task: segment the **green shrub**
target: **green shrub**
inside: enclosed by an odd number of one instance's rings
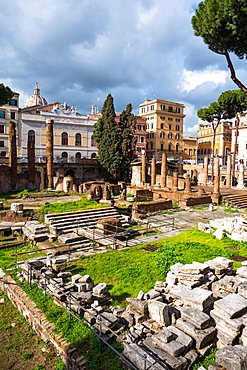
[[[32,353],[24,353],[22,356],[23,360],[25,360],[25,361],[30,359],[34,356],[33,355]]]

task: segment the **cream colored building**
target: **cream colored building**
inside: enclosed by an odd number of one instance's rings
[[[183,159],[186,160],[196,160],[197,144],[197,138],[193,137],[185,136],[183,138]]]
[[[1,158],[8,157],[9,153],[9,121],[14,121],[16,124],[17,147],[18,149],[20,145],[20,131],[19,108],[19,94],[15,92],[10,102],[0,107],[0,156]]]
[[[181,158],[183,153],[183,130],[184,108],[183,104],[176,103],[158,99],[148,100],[139,105],[139,115],[146,118],[146,129],[147,133],[146,140],[147,141],[146,148],[147,158],[150,159],[154,157],[158,160],[162,157],[162,153],[166,152],[168,158]]]
[[[227,159],[227,155],[231,152],[232,132],[232,122],[227,122],[221,121],[216,130],[215,141],[214,155],[220,156],[220,161],[222,165],[226,163]],[[209,156],[209,160],[212,155],[213,130],[211,122],[206,124],[201,124],[199,127],[197,141],[198,145],[197,152],[197,159],[199,163],[204,161],[204,157],[207,155]]]
[[[41,95],[38,86],[34,89],[34,94],[28,98],[24,108],[21,111],[21,154],[25,159],[27,156],[27,148],[28,136],[31,136],[35,141],[35,151],[36,161],[41,161],[45,160],[46,150],[46,120],[52,119],[54,122],[53,128],[54,140],[54,162],[75,162],[83,158],[96,158],[97,150],[93,136],[94,125],[98,118],[88,115],[83,115],[77,112],[75,108],[66,104],[61,104],[57,102],[48,105],[46,101]]]

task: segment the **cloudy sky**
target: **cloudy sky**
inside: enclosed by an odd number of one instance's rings
[[[20,0],[0,0],[0,81],[21,94],[20,101],[22,108],[28,96],[32,94],[37,81],[42,94],[49,103],[57,101],[75,106],[80,113],[90,113],[92,104],[96,105],[99,112],[108,93],[113,95],[116,112],[122,111],[128,103],[132,104],[134,113],[138,113],[138,105],[147,99],[162,99],[185,104],[186,115],[184,133],[195,137],[198,122],[196,111],[215,101],[222,91],[237,88],[230,79],[224,57],[212,53],[203,42],[201,38],[195,37],[191,25],[191,18],[199,1],[187,0],[44,0],[40,1]],[[247,62],[233,58],[240,79],[247,81]]]

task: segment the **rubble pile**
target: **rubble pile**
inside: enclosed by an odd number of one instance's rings
[[[247,345],[247,266],[245,261],[237,271],[236,276],[233,275],[232,261],[222,257],[218,257],[204,263],[180,264],[172,265],[165,281],[157,281],[153,289],[145,293],[141,290],[136,298],[127,298],[128,305],[126,309],[118,306],[112,308],[110,294],[106,283],[101,283],[95,286],[90,276],[77,274],[72,277],[70,272],[66,272],[66,258],[49,256],[22,262],[22,279],[37,283],[41,288],[50,293],[56,303],[64,307],[69,308],[86,319],[105,340],[109,340],[117,335],[124,344],[123,355],[140,370],[147,368],[155,370],[166,369],[182,370],[191,369],[200,360],[209,353],[212,348],[217,347],[220,351],[230,347],[232,352],[236,351],[236,355],[229,353],[228,358],[233,356],[236,363],[242,363],[235,369],[244,369],[247,364],[247,356],[239,356],[241,347]],[[222,366],[227,370],[233,369],[219,353],[217,365],[212,365],[211,370],[218,369]]]
[[[199,222],[198,225],[198,230],[207,233],[211,233],[217,237],[215,238],[221,239],[225,237],[238,241],[247,241],[247,215],[242,214],[238,216],[223,218],[211,220],[209,223],[205,223]]]

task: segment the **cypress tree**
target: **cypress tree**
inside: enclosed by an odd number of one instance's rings
[[[103,105],[101,113],[101,118],[96,122],[94,130],[93,135],[98,145],[98,153],[97,158],[98,170],[100,174],[105,180],[109,181],[113,179],[120,165],[121,161],[121,144],[119,134],[118,125],[115,119],[116,116],[114,107],[113,98],[109,93]]]
[[[136,119],[132,112],[132,105],[128,104],[125,110],[121,113],[120,118],[119,127],[121,139],[121,143],[122,155],[120,177],[125,181],[130,181],[130,165],[133,160],[136,156],[136,147],[137,137],[134,135],[136,127]]]

